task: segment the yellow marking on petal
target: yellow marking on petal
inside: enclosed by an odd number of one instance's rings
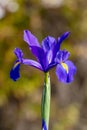
[[[67,64],[63,63],[61,63],[62,66],[66,71],[68,74],[68,68]]]
[[[21,63],[19,61],[15,63],[14,68],[19,64]]]

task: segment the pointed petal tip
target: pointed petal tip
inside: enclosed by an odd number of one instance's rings
[[[25,35],[25,34],[29,31],[27,29],[23,31],[24,33],[24,37]]]
[[[14,53],[21,53],[22,54],[23,53],[21,49],[19,48],[15,48],[14,51]]]
[[[70,32],[68,31],[66,32],[65,33],[65,37],[68,37],[70,34]]]
[[[29,29],[25,29],[24,32],[27,32],[28,30]]]
[[[67,35],[71,34],[70,33],[70,31],[68,31],[64,33]]]
[[[66,31],[68,32],[65,32],[62,36],[63,39],[65,39],[70,35],[70,31]]]
[[[24,30],[24,34],[23,38],[25,42],[28,42],[26,43],[30,46],[39,46],[40,48],[40,45],[38,41],[38,40],[35,35],[34,35],[28,30]]]
[[[60,44],[69,36],[70,32],[68,31],[64,33],[59,37],[58,38],[58,43]]]

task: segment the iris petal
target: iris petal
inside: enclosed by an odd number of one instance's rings
[[[50,36],[47,36],[47,37],[43,39],[42,43],[42,47],[44,50],[46,52],[53,48],[53,47],[55,44],[55,38]]]
[[[59,51],[60,47],[61,44],[63,40],[59,40],[61,41],[57,41],[57,42],[54,46],[52,50],[53,52],[53,58],[54,60],[56,56]],[[61,38],[62,37],[58,38],[61,39]]]
[[[42,121],[42,130],[47,130],[46,122],[43,120]]]
[[[76,72],[76,68],[74,64],[70,61],[69,60],[64,63],[67,65],[68,69],[68,74],[65,68],[60,64],[58,64],[56,70],[56,74],[59,80],[60,81],[66,83],[70,83],[74,80],[74,76]]]
[[[59,37],[58,38],[58,43],[60,43],[60,44],[69,36],[70,32],[65,32],[64,34]]]
[[[32,66],[42,71],[43,71],[43,69],[40,63],[36,62],[37,61],[27,59],[23,59],[23,64],[30,66]]]
[[[11,68],[10,74],[10,78],[15,81],[20,78],[20,72],[19,74],[20,68],[20,63],[21,62],[17,61],[12,69]]]
[[[29,46],[36,46],[40,47],[40,45],[37,39],[30,31],[26,30],[24,30],[24,41],[28,43]]]
[[[67,81],[67,73],[65,69],[63,68],[61,64],[58,64],[56,68],[56,73],[57,77],[59,80],[60,81],[64,83],[68,82]]]
[[[62,61],[64,62],[69,58],[70,54],[70,52],[68,52],[68,51],[64,49],[62,52],[63,54]]]
[[[43,49],[44,48],[41,48],[39,43],[37,39],[30,31],[26,30],[24,32],[24,42],[25,40],[28,44],[31,51],[35,57],[36,57],[43,68],[44,71],[46,67],[47,66],[46,61],[46,55]]]
[[[56,57],[56,62],[58,63],[65,62],[68,58],[70,55],[70,53],[64,49],[65,50],[59,50]]]
[[[55,51],[54,49],[56,44],[56,41],[54,37],[48,36],[47,37],[43,39],[42,43],[42,47],[44,51],[46,54],[46,63],[47,65],[45,66],[50,66],[48,65],[52,63],[54,59],[54,55]]]
[[[47,64],[48,62],[47,66],[52,62],[53,54],[52,50],[49,50],[48,54],[47,52]]]
[[[47,65],[46,54],[43,49],[43,48],[38,47],[36,46],[32,46],[31,52],[32,50],[32,52],[35,56],[41,65],[44,71],[46,69]]]
[[[74,63],[68,60],[65,62],[67,64],[69,73],[68,74],[67,78],[67,82],[72,82],[74,80],[74,76],[76,72],[76,68],[74,64],[72,64]]]
[[[70,32],[65,32],[64,34],[59,37],[58,36],[57,44],[55,46],[53,52],[54,52],[53,56],[54,55],[53,57],[55,57],[60,48],[61,43],[69,36]]]
[[[21,49],[17,48],[16,49],[15,47],[14,52],[20,62],[22,62],[23,53]]]

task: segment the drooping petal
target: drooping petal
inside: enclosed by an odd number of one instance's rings
[[[51,49],[51,51],[55,43],[55,38],[50,36],[47,36],[47,37],[43,39],[42,43],[42,47],[46,53],[48,51]]]
[[[23,59],[23,64],[30,66],[32,66],[42,71],[43,71],[43,69],[41,65],[42,64],[40,64],[37,62],[33,60],[25,59]]]
[[[46,121],[45,123],[44,119],[42,119],[42,130],[47,130]]]
[[[64,83],[70,83],[74,80],[74,76],[76,72],[76,68],[74,64],[70,61],[69,60],[67,61],[66,62],[62,64],[58,64],[56,70],[56,74],[59,80],[60,81]],[[65,65],[64,66],[64,64],[65,64]]]
[[[36,46],[40,47],[40,45],[36,37],[28,30],[24,30],[24,41],[28,43],[29,47],[32,46]]]
[[[16,61],[15,65],[13,67],[10,72],[10,78],[15,81],[20,78],[20,71],[19,73],[20,69],[20,62],[18,61]]]
[[[58,64],[56,68],[56,74],[59,81],[65,83],[67,82],[67,73],[65,69],[63,68],[61,64]]]
[[[68,73],[67,82],[72,82],[74,80],[74,76],[76,72],[76,68],[74,64],[72,63],[74,62],[72,62],[68,60],[67,62],[66,60],[65,64],[68,66],[68,70],[69,72]]]
[[[60,44],[69,36],[70,32],[65,32],[64,34],[59,37],[58,38],[58,43],[60,43]]]
[[[21,49],[17,48],[16,49],[15,47],[14,52],[20,62],[22,62],[23,53]]]

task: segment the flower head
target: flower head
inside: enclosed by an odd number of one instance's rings
[[[69,53],[65,51],[60,51],[60,46],[63,41],[64,40],[68,37],[69,33],[70,32],[66,32],[56,40],[54,37],[48,36],[42,40],[42,44],[40,45],[37,39],[30,31],[26,30],[24,32],[24,41],[27,43],[30,50],[35,57],[36,57],[37,61],[36,61],[29,59],[25,59],[23,58],[23,54],[22,50],[18,49],[20,48],[15,48],[14,52],[17,58],[17,61],[16,61],[14,66],[10,72],[10,77],[15,81],[20,77],[20,73],[19,72],[21,63],[22,64],[26,64],[24,65],[32,66],[44,72],[47,72],[52,68],[57,65],[56,73],[58,78],[59,78],[59,80],[63,82],[70,82],[74,79],[72,78],[72,80],[67,80],[69,79],[65,80],[66,79],[62,80],[61,79],[60,77],[63,75],[60,75],[59,66],[61,66],[63,72],[65,70],[64,67],[67,68],[67,74],[69,74],[69,71],[70,73],[73,66],[71,66],[71,70],[69,66],[68,68],[68,64],[70,64],[72,63],[70,61],[66,61],[68,57],[69,55]],[[67,62],[70,62],[68,63],[67,64],[66,66],[66,63]],[[72,75],[74,75],[74,71],[73,73]],[[68,77],[70,78],[70,76]],[[71,76],[72,77],[74,76]]]

